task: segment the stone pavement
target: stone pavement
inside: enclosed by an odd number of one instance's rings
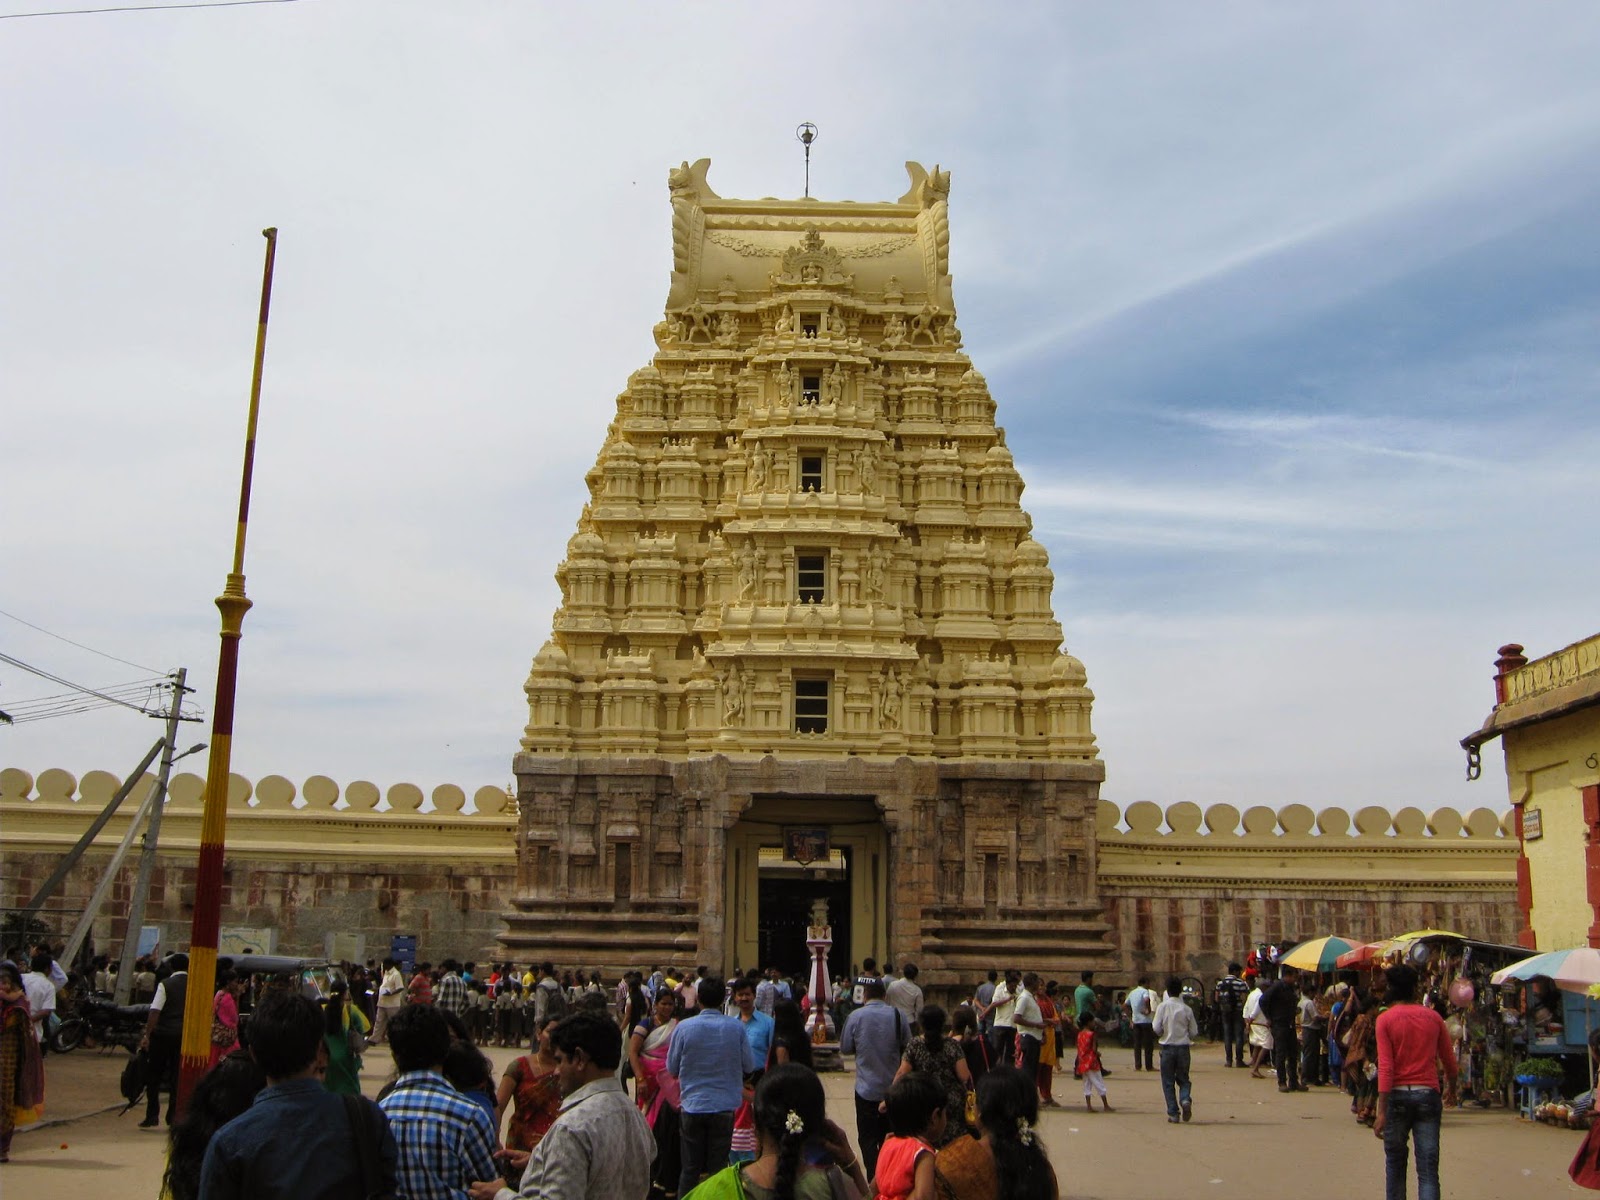
[[[1115,1112],[1090,1115],[1082,1109],[1081,1084],[1057,1075],[1056,1096],[1068,1105],[1041,1117],[1045,1142],[1067,1197],[1077,1200],[1182,1200],[1239,1195],[1263,1187],[1291,1192],[1297,1200],[1338,1200],[1383,1194],[1382,1144],[1350,1117],[1347,1101],[1328,1088],[1284,1096],[1273,1083],[1222,1067],[1218,1050],[1201,1046],[1194,1057],[1194,1121],[1188,1125],[1167,1124],[1157,1076],[1131,1070],[1128,1052],[1113,1048],[1105,1055],[1114,1072],[1108,1083]],[[58,1122],[16,1134],[12,1163],[0,1168],[0,1195],[54,1200],[155,1200],[164,1163],[165,1137],[137,1129],[141,1108],[118,1117],[117,1080],[126,1055],[80,1052],[47,1058],[47,1117]],[[1443,1193],[1451,1200],[1506,1200],[1511,1197],[1585,1196],[1565,1175],[1582,1135],[1523,1122],[1499,1108],[1448,1112],[1443,1129]],[[854,1135],[850,1073],[824,1075],[832,1116]],[[379,1047],[367,1055],[364,1088],[375,1095],[392,1065]],[[488,1050],[499,1070],[513,1055],[512,1050]]]

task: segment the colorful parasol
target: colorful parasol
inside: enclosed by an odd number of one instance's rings
[[[1338,959],[1356,948],[1356,944],[1337,936],[1326,936],[1301,943],[1280,956],[1279,964],[1320,973],[1334,970]]]
[[[1357,945],[1347,952],[1338,956],[1334,963],[1339,969],[1371,966],[1375,964],[1376,959],[1390,947],[1389,941],[1385,940]]]
[[[1562,990],[1585,993],[1593,985],[1600,984],[1600,951],[1589,946],[1542,953],[1520,961],[1498,971],[1491,976],[1491,983],[1498,985],[1508,981],[1527,981],[1539,976],[1549,977]]]

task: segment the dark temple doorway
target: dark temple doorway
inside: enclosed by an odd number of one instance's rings
[[[803,868],[794,863],[773,862],[763,853],[758,888],[758,941],[760,960],[756,965],[764,971],[769,966],[776,966],[787,976],[797,979],[804,985],[810,978],[810,956],[805,943],[816,900],[825,898],[834,939],[828,962],[830,978],[848,974],[851,920],[850,848],[835,849],[832,863]]]

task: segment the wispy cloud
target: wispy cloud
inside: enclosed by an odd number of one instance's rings
[[[1488,473],[1494,465],[1478,458],[1433,447],[1437,444],[1465,440],[1460,424],[1448,428],[1436,422],[1385,416],[1374,417],[1345,414],[1312,414],[1280,411],[1218,410],[1210,411],[1170,411],[1161,415],[1166,419],[1212,432],[1243,443],[1259,444],[1311,454],[1343,454],[1395,459],[1413,463]]]

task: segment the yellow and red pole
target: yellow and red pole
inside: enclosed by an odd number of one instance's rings
[[[244,616],[252,604],[245,594],[244,557],[277,230],[271,227],[263,231],[267,240],[253,368],[234,552],[224,591],[215,601],[221,615],[221,639],[196,877],[189,954],[189,977],[181,1046],[181,1067],[177,1099],[179,1112],[183,1111],[195,1084],[208,1066],[220,923],[222,877],[239,646]]]

